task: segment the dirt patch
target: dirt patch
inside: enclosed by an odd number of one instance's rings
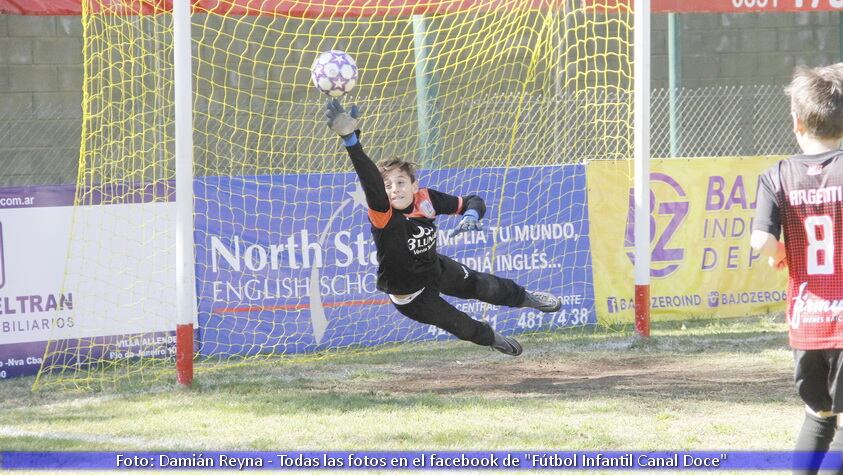
[[[510,397],[514,396],[568,398],[590,397],[597,394],[609,397],[620,395],[628,397],[661,395],[704,400],[757,401],[760,396],[766,399],[787,399],[793,397],[791,368],[774,363],[755,354],[743,355],[739,362],[724,354],[660,355],[636,356],[621,353],[611,356],[580,354],[557,354],[505,359],[492,357],[472,361],[440,363],[434,367],[409,363],[380,369],[388,373],[388,377],[377,380],[358,383],[362,389],[396,393],[428,393],[458,395],[473,395],[482,394],[487,397]]]

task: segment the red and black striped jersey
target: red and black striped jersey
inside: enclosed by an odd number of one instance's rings
[[[843,348],[843,151],[834,151],[816,155],[797,155],[781,161],[763,173],[759,178],[756,212],[753,229],[765,231],[778,238],[783,231],[789,273],[787,315],[790,343],[793,348],[804,350]]]

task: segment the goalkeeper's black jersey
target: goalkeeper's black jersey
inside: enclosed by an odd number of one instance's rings
[[[403,210],[394,210],[390,205],[380,172],[358,143],[347,148],[367,199],[372,234],[376,246],[378,263],[377,284],[378,289],[387,293],[401,295],[416,292],[437,279],[441,272],[437,250],[435,216],[442,214],[462,214],[468,209],[474,209],[482,217],[486,206],[479,197],[472,195],[461,198],[426,188],[420,189],[414,196],[414,204]]]

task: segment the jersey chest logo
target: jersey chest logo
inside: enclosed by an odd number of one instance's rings
[[[418,226],[416,230],[408,237],[407,242],[408,248],[414,255],[418,255],[427,252],[435,246],[436,242],[436,237],[434,229],[422,226]]]

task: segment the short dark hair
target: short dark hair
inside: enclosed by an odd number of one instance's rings
[[[411,182],[416,182],[416,173],[419,167],[413,162],[402,159],[398,157],[390,157],[392,158],[381,159],[377,164],[379,171],[383,175],[395,169],[398,169],[404,172],[411,178]]]
[[[791,110],[805,127],[808,132],[816,137],[823,139],[832,139],[843,138],[843,62],[832,65],[813,68],[802,66],[796,67],[792,81],[785,91],[791,97]]]

